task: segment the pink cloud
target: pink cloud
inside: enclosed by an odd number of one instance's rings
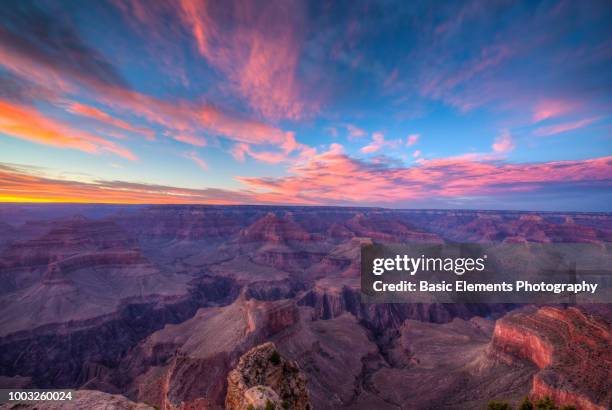
[[[196,152],[192,151],[191,151],[184,154],[184,157],[194,162],[197,166],[203,170],[207,171],[208,169],[208,165],[203,159],[198,156]]]
[[[132,91],[115,87],[111,88],[106,87],[96,96],[100,101],[110,106],[129,111],[134,115],[144,118],[149,121],[163,126],[170,130],[183,133],[203,131],[237,141],[253,144],[283,144],[287,138],[287,133],[273,126],[235,114],[228,113],[210,104],[204,103],[196,103],[184,100],[167,101]]]
[[[341,203],[380,204],[433,198],[448,199],[473,196],[491,196],[511,192],[535,192],[551,184],[568,184],[602,186],[612,186],[612,156],[586,160],[515,164],[444,158],[421,162],[415,166],[405,167],[358,160],[345,155],[340,144],[332,144],[329,149],[291,167],[290,175],[276,178],[265,178],[244,177],[239,179],[247,186],[246,190],[197,189],[117,181],[99,181],[88,182],[52,179],[26,170],[0,164],[0,201],[44,201],[124,203],[268,203],[337,204]],[[200,158],[188,153],[187,158]]]
[[[350,124],[346,124],[346,127],[348,134],[349,139],[355,139],[364,137],[368,134],[367,133],[366,131],[354,125]]]
[[[288,158],[286,154],[282,152],[260,151],[254,151],[248,144],[242,143],[238,143],[232,148],[231,153],[234,158],[239,161],[244,161],[246,156],[247,155],[259,161],[275,164],[280,163],[287,160]]]
[[[357,160],[346,155],[340,150],[331,149],[292,167],[288,176],[275,178],[261,178],[243,177],[239,179],[250,188],[265,194],[273,193],[281,197],[292,197],[320,203],[382,203],[424,199],[434,197],[450,198],[474,195],[493,195],[505,192],[522,191],[534,191],[550,183],[592,182],[597,181],[611,182],[612,168],[612,156],[590,160],[516,164],[505,163],[498,161],[487,161],[468,156],[420,161],[417,165],[408,167],[386,166],[380,163]]]
[[[238,143],[240,144],[235,144],[232,148],[230,152],[234,159],[241,162],[245,160],[245,156],[251,148],[247,144],[243,143]]]
[[[377,152],[384,147],[395,148],[400,144],[400,140],[393,140],[389,141],[385,140],[384,135],[380,132],[376,132],[372,134],[372,142],[366,146],[362,147],[360,150],[362,153],[367,154]]]
[[[398,80],[399,72],[398,68],[394,68],[384,80],[383,83],[383,89],[389,89],[393,87],[397,81]]]
[[[176,135],[171,135],[172,138],[178,141],[191,145],[199,147],[203,147],[207,145],[206,141],[203,137],[186,134],[178,134]]]
[[[412,155],[415,158],[417,158],[421,156],[422,152],[419,150],[415,150]]]
[[[334,156],[343,154],[344,150],[344,147],[340,144],[336,143],[332,143],[331,145],[330,143],[330,148],[326,153],[322,154],[322,157],[329,155]]]
[[[55,95],[71,96],[76,92],[83,91],[84,95],[109,108],[116,112],[124,112],[162,127],[174,134],[192,134],[203,131],[214,135],[249,144],[282,144],[286,139],[285,131],[257,120],[225,110],[210,103],[180,99],[161,99],[129,89],[118,80],[112,78],[113,73],[104,73],[104,77],[93,75],[87,71],[56,61],[50,61],[43,55],[34,50],[12,46],[0,40],[0,65],[24,80],[45,88]],[[144,127],[136,127],[120,119],[113,117],[101,108],[96,108],[75,102],[68,108],[74,112],[125,130],[144,133],[148,137],[153,137],[153,131]],[[139,16],[144,20],[161,17],[148,11],[147,7],[132,9],[139,10]],[[282,84],[278,77],[275,81]]]
[[[420,138],[420,134],[412,134],[407,137],[406,144],[408,146],[412,146],[416,144],[419,140]]]
[[[295,150],[303,146],[303,144],[299,144],[295,139],[295,134],[291,132],[287,132],[285,136],[286,138],[285,142],[281,145],[282,148],[285,153],[290,153]]]
[[[564,100],[543,100],[536,105],[534,109],[533,118],[533,122],[539,122],[547,119],[559,117],[563,115],[567,114],[576,108],[579,104],[575,102]]]
[[[284,162],[295,161],[301,158],[316,154],[316,150],[304,144],[302,144],[296,141],[293,133],[286,133],[286,140],[280,147],[282,151],[270,151],[254,150],[249,144],[243,143],[235,144],[232,148],[230,152],[235,159],[239,161],[244,161],[246,155],[247,155],[259,161],[269,163],[276,164]]]
[[[311,101],[306,101],[297,73],[302,42],[300,14],[296,9],[295,4],[281,1],[262,4],[248,3],[233,4],[229,2],[212,2],[208,3],[191,0],[181,0],[177,8],[179,17],[194,37],[199,53],[213,66],[228,77],[233,87],[249,103],[250,107],[265,117],[274,119],[283,118],[298,119],[317,108],[317,104]],[[230,28],[219,23],[221,18],[230,23]]]
[[[6,101],[0,100],[0,131],[10,136],[41,144],[64,148],[75,149],[90,153],[99,153],[104,152],[113,154],[129,160],[137,160],[136,156],[129,150],[111,141],[74,128],[64,123],[46,117],[35,109],[16,105]]]
[[[143,134],[148,140],[153,140],[155,137],[155,133],[153,130],[143,127],[136,127],[120,119],[116,118],[105,112],[97,108],[87,105],[79,103],[70,103],[67,110],[75,114],[91,118],[111,126],[139,134]]]
[[[384,145],[385,143],[384,136],[383,134],[379,132],[375,132],[372,136],[372,142],[366,146],[362,147],[360,151],[367,154],[376,152],[380,150]]]
[[[175,3],[148,2],[140,0],[115,1],[116,6],[138,28],[139,23],[147,28],[141,32],[147,37],[154,36],[157,43],[163,43],[168,37],[180,42],[179,36],[186,32],[191,36],[198,52],[210,66],[226,77],[230,90],[244,99],[253,110],[268,119],[298,119],[318,110],[319,103],[305,95],[304,88],[298,77],[298,66],[303,41],[302,19],[303,13],[296,12],[296,4],[278,1],[259,4],[230,1],[222,2],[208,2],[193,0],[180,0]],[[168,19],[173,15],[177,20]]]
[[[585,127],[599,120],[599,117],[592,117],[572,122],[568,122],[544,127],[540,127],[534,130],[533,134],[537,136],[550,136],[575,130]]]
[[[494,144],[493,142],[492,148],[495,153],[506,153],[512,151],[514,148],[514,144],[511,136],[508,130],[504,130],[502,134],[496,138]]]

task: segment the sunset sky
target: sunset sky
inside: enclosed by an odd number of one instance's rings
[[[612,211],[612,2],[608,1],[416,1],[173,1],[114,0],[110,1],[7,1],[0,7],[0,201],[67,202],[355,205],[403,208],[451,208]]]

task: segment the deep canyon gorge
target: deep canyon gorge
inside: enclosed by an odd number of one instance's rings
[[[394,243],[426,242],[515,243],[526,249],[546,243],[583,243],[606,247],[612,240],[612,216],[605,213],[549,213],[498,211],[428,210],[321,207],[214,206],[0,205],[0,388],[70,388],[84,390],[81,406],[90,407],[96,403],[113,402],[119,408],[201,409],[236,408],[268,398],[290,408],[437,409],[483,409],[492,398],[517,404],[525,397],[551,397],[558,405],[571,404],[580,409],[608,409],[612,404],[611,304],[541,306],[509,304],[364,304],[360,297],[360,246],[379,241]]]

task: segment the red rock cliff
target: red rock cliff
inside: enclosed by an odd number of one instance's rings
[[[609,408],[612,402],[612,389],[610,388],[612,357],[611,337],[609,324],[597,318],[589,316],[575,308],[564,309],[549,307],[544,307],[533,313],[520,312],[506,316],[497,322],[492,343],[494,351],[503,352],[532,362],[541,370],[534,376],[531,394],[534,398],[549,396],[558,404],[572,404],[581,409],[594,410],[603,410]]]

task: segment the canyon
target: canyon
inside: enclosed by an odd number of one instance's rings
[[[558,405],[567,404],[590,410],[610,408],[612,401],[610,304],[575,306],[527,306],[511,304],[364,304],[360,297],[360,248],[378,241],[395,243],[422,242],[513,243],[529,251],[528,244],[573,243],[606,247],[612,240],[612,215],[601,213],[552,213],[450,210],[395,210],[372,208],[233,206],[200,206],[22,205],[0,205],[0,388],[69,388],[87,392],[82,400],[117,402],[116,408],[156,407],[162,409],[240,408],[269,400],[295,408],[418,409],[422,408],[483,409],[489,400],[505,400],[515,405],[527,395],[535,399],[550,396]],[[279,369],[297,375],[291,390],[279,383]],[[270,356],[278,352],[280,366],[250,357]]]

